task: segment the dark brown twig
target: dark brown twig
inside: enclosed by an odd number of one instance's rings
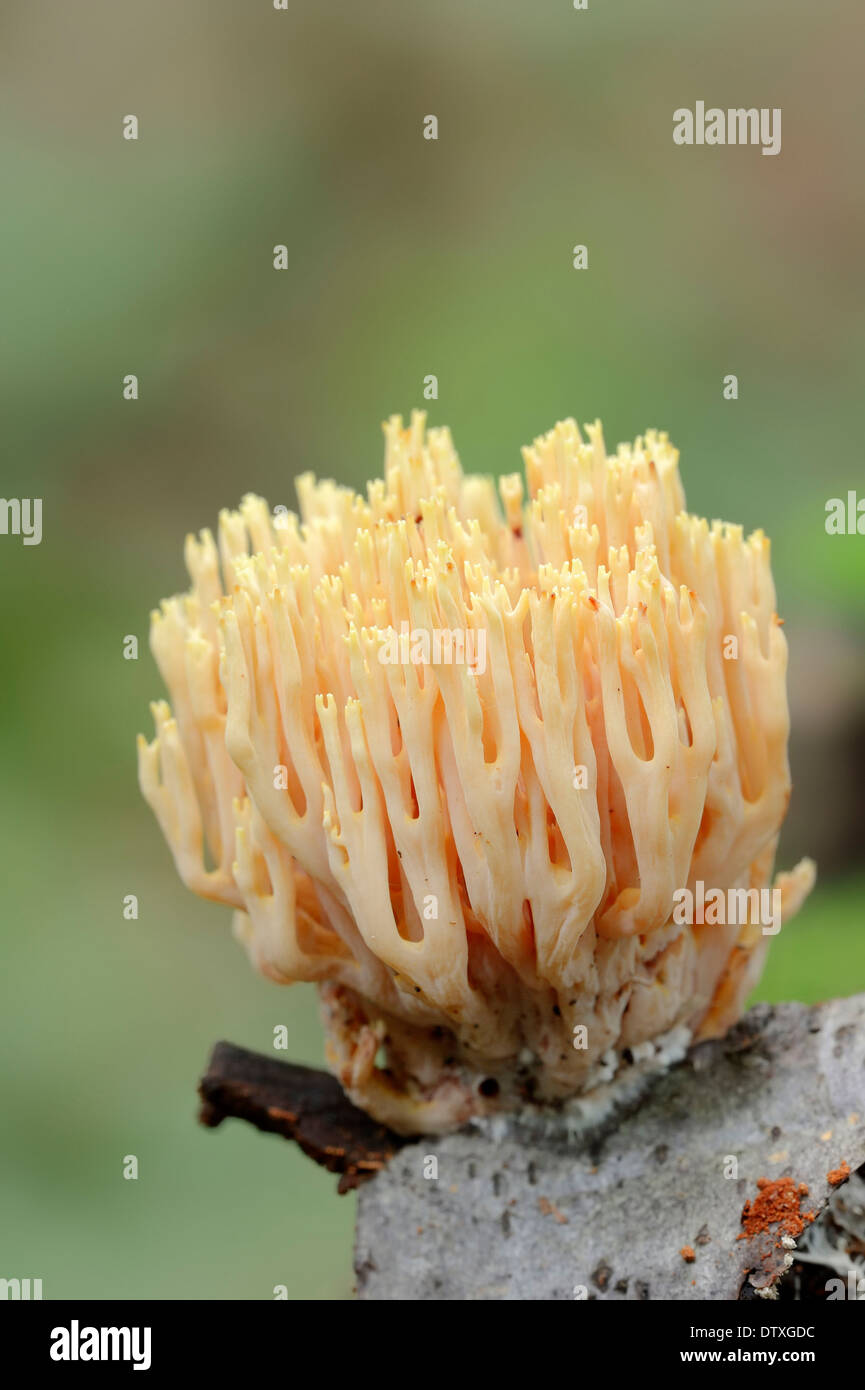
[[[404,1141],[349,1102],[335,1077],[320,1070],[277,1060],[223,1041],[216,1044],[198,1089],[202,1100],[199,1121],[209,1127],[216,1127],[227,1117],[242,1118],[263,1131],[276,1133],[297,1143],[304,1153],[327,1170],[341,1174],[337,1190],[342,1193],[353,1189],[384,1167]]]

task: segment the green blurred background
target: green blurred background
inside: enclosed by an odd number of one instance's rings
[[[257,979],[229,934],[229,914],[185,893],[135,782],[134,739],[161,684],[146,647],[149,608],[184,585],[182,539],[248,490],[293,506],[293,476],[307,468],[357,485],[380,467],[382,418],[422,403],[423,377],[439,377],[430,420],[451,425],[465,467],[492,472],[519,467],[519,447],[564,415],[603,419],[609,445],[656,424],[678,443],[691,509],[768,529],[791,650],[794,800],[779,862],[812,851],[823,875],[809,906],[773,947],[758,997],[812,1000],[865,988],[862,839],[865,538],[825,536],[825,500],[865,486],[862,464],[862,6],[809,0],[732,0],[719,6],[622,0],[575,12],[569,0],[356,3],[201,0],[7,0],[0,10],[0,161],[3,191],[2,494],[44,498],[42,546],[0,536],[3,913],[0,1276],[42,1277],[45,1297],[269,1298],[278,1283],[294,1298],[350,1297],[353,1200],[285,1143],[233,1123],[212,1134],[195,1125],[195,1081],[216,1038],[267,1050],[275,1023],[288,1025],[293,1059],[321,1061],[314,994]],[[783,108],[783,150],[675,148],[671,112],[695,103]],[[121,139],[122,117],[139,116],[139,142]],[[122,377],[139,375],[140,400],[122,400]],[[290,270],[272,270],[274,244],[289,246]],[[740,400],[723,400],[722,377],[738,374]],[[139,636],[141,660],[122,660],[122,639]],[[140,896],[140,920],[122,919],[126,893]],[[589,270],[572,270],[574,244],[589,246]],[[120,1176],[128,1153],[139,1156],[138,1182]],[[427,113],[440,119],[437,143],[421,136]]]

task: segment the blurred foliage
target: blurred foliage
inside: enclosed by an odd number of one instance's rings
[[[291,506],[293,477],[307,467],[358,485],[380,466],[379,420],[420,403],[424,375],[437,373],[441,392],[430,419],[450,425],[467,468],[494,473],[519,466],[518,447],[565,415],[604,419],[609,444],[657,424],[680,445],[690,506],[770,531],[782,612],[795,622],[835,627],[861,645],[865,541],[824,535],[824,501],[862,484],[860,406],[865,346],[854,286],[861,281],[860,7],[841,3],[615,4],[575,13],[569,4],[322,1],[281,13],[262,3],[11,0],[0,14],[0,159],[5,197],[0,392],[4,425],[3,495],[43,497],[45,537],[38,549],[0,538],[3,674],[0,690],[5,910],[0,1232],[4,1276],[43,1277],[46,1296],[268,1297],[281,1282],[293,1297],[348,1297],[353,1199],[286,1145],[232,1124],[212,1135],[195,1126],[194,1083],[217,1037],[267,1050],[275,1023],[289,1026],[293,1059],[321,1061],[313,992],[257,980],[228,934],[228,915],[185,894],[135,785],[134,737],[160,684],[145,649],[148,609],[184,583],[181,539],[251,489]],[[815,999],[865,986],[861,879],[827,883],[771,951],[761,997]],[[783,151],[675,149],[670,113],[697,100],[783,107]],[[140,375],[141,400],[124,403],[119,384],[128,371]],[[270,263],[275,242],[288,245],[292,269],[277,275]],[[126,112],[142,121],[137,145],[119,138]],[[142,660],[121,660],[124,634],[139,634]],[[589,245],[589,272],[571,270],[571,246]],[[140,921],[122,920],[121,898],[140,895]],[[425,113],[439,115],[439,142],[420,139]],[[140,1157],[139,1181],[121,1181],[124,1154]],[[737,372],[741,399],[724,402],[721,379]],[[805,807],[816,828],[832,807]]]
[[[763,977],[750,1002],[793,1000],[812,1003],[861,990],[865,985],[865,931],[863,927],[863,901],[865,897],[865,878],[860,874],[819,889],[798,918],[786,927],[771,945]]]

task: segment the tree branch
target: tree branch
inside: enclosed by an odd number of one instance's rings
[[[208,1127],[217,1127],[227,1116],[243,1119],[265,1132],[277,1133],[299,1145],[303,1152],[330,1171],[340,1174],[338,1192],[348,1192],[383,1168],[404,1141],[349,1102],[336,1079],[323,1071],[270,1058],[225,1042],[216,1043],[198,1090],[203,1102],[199,1120]]]

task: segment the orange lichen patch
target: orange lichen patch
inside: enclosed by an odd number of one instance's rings
[[[743,1230],[736,1238],[740,1240],[762,1234],[767,1234],[775,1237],[775,1248],[782,1248],[781,1236],[797,1237],[803,1232],[806,1223],[814,1220],[814,1212],[800,1213],[801,1198],[808,1195],[808,1186],[803,1183],[796,1185],[792,1177],[785,1176],[774,1180],[762,1177],[756,1182],[760,1193],[753,1202],[747,1200],[742,1211],[741,1219]]]
[[[680,1255],[686,1263],[693,1263],[696,1257],[694,1249],[691,1246],[687,1245],[680,1250]]]
[[[850,1175],[850,1169],[846,1160],[842,1160],[840,1166],[836,1169],[829,1171],[826,1176],[829,1184],[834,1187],[838,1186],[846,1180]]]
[[[568,1224],[568,1219],[548,1198],[540,1197],[538,1203],[539,1209],[543,1215],[552,1215],[558,1224]]]

